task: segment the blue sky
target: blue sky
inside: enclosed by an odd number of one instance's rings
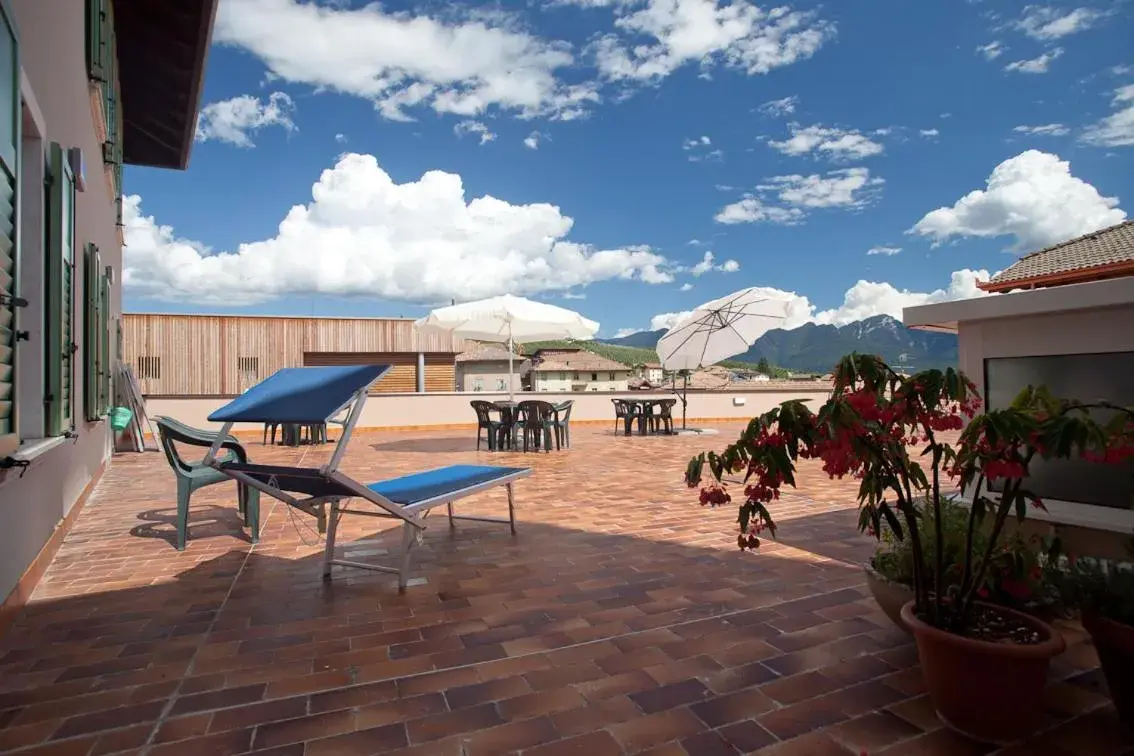
[[[187,172],[127,169],[126,309],[136,311],[419,316],[438,303],[510,292],[569,306],[602,323],[602,335],[668,324],[676,314],[744,286],[764,286],[793,294],[792,322],[841,323],[919,303],[975,295],[974,281],[1009,265],[1014,255],[1122,221],[1134,198],[1134,11],[1130,3],[876,0],[763,6],[744,0],[537,0],[489,3],[221,0],[194,151]]]

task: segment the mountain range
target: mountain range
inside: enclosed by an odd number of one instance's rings
[[[956,335],[914,330],[889,315],[880,315],[840,326],[808,324],[790,330],[776,329],[760,337],[746,352],[731,359],[757,364],[763,357],[772,365],[799,372],[829,372],[842,356],[852,352],[878,354],[893,365],[912,370],[956,366],[958,357]],[[622,337],[601,340],[607,344],[653,349],[666,330],[642,331]]]

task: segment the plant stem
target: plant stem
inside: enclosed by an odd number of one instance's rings
[[[976,521],[976,503],[979,498],[982,485],[986,480],[982,473],[978,477],[969,512],[966,537],[965,560],[960,593],[962,597],[968,595],[972,574],[973,543]]]
[[[994,549],[1000,534],[1022,482],[1017,482],[1014,489],[1006,485],[997,513],[995,522],[979,566],[974,582],[965,596],[960,612],[957,617],[957,631],[965,627],[970,613],[976,590],[983,580]]]
[[[932,489],[936,546],[935,552],[934,603],[934,618],[936,623],[940,623],[942,612],[942,596],[944,584],[944,540],[940,493],[939,467],[942,454],[940,447],[930,434],[933,453],[932,480]]]

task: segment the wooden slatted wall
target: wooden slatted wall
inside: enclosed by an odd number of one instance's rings
[[[417,334],[410,320],[392,319],[309,318],[144,314],[124,314],[122,320],[123,359],[133,370],[146,396],[234,396],[283,367],[325,364],[392,364],[396,367],[374,387],[381,392],[412,392],[416,390],[417,351],[426,353],[426,391],[454,391],[454,355],[467,348],[464,341],[439,334]]]

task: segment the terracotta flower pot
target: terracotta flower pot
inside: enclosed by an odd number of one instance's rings
[[[913,590],[908,586],[888,579],[868,564],[863,567],[869,589],[881,609],[898,628],[904,632],[911,633],[910,629],[901,618],[901,611],[903,606],[913,599]]]
[[[1083,613],[1082,625],[1091,636],[1096,648],[1108,687],[1119,718],[1128,729],[1134,730],[1134,627],[1091,613]]]
[[[990,743],[1006,743],[1031,735],[1040,724],[1043,694],[1050,660],[1065,650],[1066,642],[1054,628],[1031,616],[999,606],[995,607],[997,611],[1015,618],[1039,632],[1041,642],[1029,645],[999,643],[963,637],[931,626],[914,615],[914,601],[903,605],[901,616],[915,636],[925,685],[939,717],[954,730],[973,739]]]

